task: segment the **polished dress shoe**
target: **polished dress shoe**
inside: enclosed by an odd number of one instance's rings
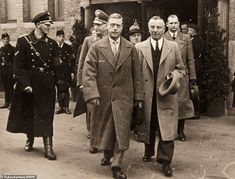
[[[143,157],[143,161],[146,162],[150,162],[151,160],[151,156],[145,154]]]
[[[65,113],[65,110],[62,108],[61,107],[58,111],[57,110],[55,114],[58,114]]]
[[[122,168],[117,167],[113,167],[112,170],[113,178],[122,179],[127,179],[127,175],[122,172],[121,169]]]
[[[106,166],[111,164],[110,159],[111,158],[102,158],[101,162],[101,166]]]
[[[66,107],[64,110],[66,114],[71,114],[71,111]]]
[[[25,148],[24,146],[25,151],[29,152],[33,150],[33,146],[34,140],[33,139],[29,140],[31,139],[27,139],[26,141]]]
[[[183,131],[182,131],[178,133],[178,139],[181,141],[186,141],[186,137]]]
[[[94,147],[90,148],[89,152],[93,154],[94,154],[98,153],[98,149]]]
[[[170,163],[163,163],[162,169],[162,173],[163,172],[165,176],[170,177],[173,175],[173,171],[170,165]]]

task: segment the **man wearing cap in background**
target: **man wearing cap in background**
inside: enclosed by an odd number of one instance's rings
[[[179,20],[177,16],[173,14],[168,17],[167,22],[168,31],[165,33],[165,37],[169,40],[174,41],[178,44],[181,52],[181,56],[185,67],[186,75],[180,81],[181,87],[178,94],[179,110],[178,132],[178,139],[181,141],[185,141],[186,137],[184,133],[184,129],[185,121],[186,119],[194,117],[194,107],[192,101],[190,97],[190,87],[196,84],[196,78],[195,63],[193,55],[193,52],[192,43],[188,34],[187,34],[180,32],[180,27],[179,29],[180,24]]]
[[[193,23],[190,23],[188,26],[188,34],[190,35],[192,43],[193,51],[195,62],[195,67],[197,78],[197,84],[199,89],[199,93],[200,93],[202,77],[203,73],[203,64],[202,59],[203,54],[204,42],[202,38],[199,34],[199,26]],[[195,114],[194,118],[200,118],[200,108],[202,108],[202,110],[205,106],[203,99],[199,99],[199,97],[193,99],[194,108],[195,110]]]
[[[8,42],[10,42],[10,38],[9,34],[5,33],[1,35],[3,36],[2,37],[3,47],[0,48],[0,62],[1,82],[2,82],[5,94],[5,101],[4,105],[0,107],[1,108],[8,108],[10,105],[12,100],[13,90],[13,83],[14,85],[13,76],[13,61],[15,48]]]
[[[7,125],[7,131],[15,133],[23,133],[27,134],[27,139],[25,147],[25,151],[29,152],[33,150],[34,137],[43,137],[44,147],[44,156],[50,160],[55,160],[56,156],[52,148],[53,146],[52,140],[53,132],[53,123],[55,103],[55,88],[54,69],[54,65],[59,63],[57,56],[57,45],[55,41],[47,36],[51,27],[52,22],[51,17],[48,11],[46,11],[36,15],[32,21],[35,25],[34,30],[29,33],[18,38],[16,48],[14,63],[14,70],[16,79],[16,83]]]
[[[60,109],[55,113],[58,114],[64,113],[68,114],[72,114],[71,113],[69,109],[69,89],[71,85],[74,78],[74,74],[72,65],[72,61],[74,57],[71,46],[64,42],[65,38],[65,35],[63,30],[58,30],[56,33],[56,37],[57,41],[59,58],[59,63],[55,68],[56,73],[55,75],[56,79],[57,93],[57,97]]]
[[[137,22],[137,20],[135,20],[133,25],[129,28],[129,31],[128,36],[131,43],[133,43],[133,45],[134,45],[139,42],[141,42],[142,38],[142,36],[140,28]]]
[[[83,87],[82,80],[83,68],[86,56],[89,49],[92,44],[97,41],[101,39],[105,36],[107,35],[107,27],[108,15],[104,12],[100,10],[96,10],[95,12],[95,16],[96,16],[93,22],[93,26],[95,30],[96,36],[92,35],[85,38],[82,47],[78,63],[77,78],[77,85],[81,91]],[[90,117],[89,110],[87,110],[86,117],[86,123],[88,132],[90,131]],[[90,153],[97,153],[99,149],[95,148],[90,148]],[[77,105],[79,102],[80,101],[77,101]],[[88,138],[89,138],[89,134],[88,133]]]
[[[155,155],[155,143],[156,131],[159,131],[159,139],[156,159],[162,166],[162,171],[164,175],[169,177],[172,176],[173,171],[171,166],[174,150],[174,140],[177,135],[178,109],[178,105],[177,94],[166,93],[163,97],[159,91],[160,85],[166,80],[168,76],[172,75],[175,83],[184,75],[184,68],[178,45],[174,42],[172,42],[164,38],[165,27],[165,23],[161,17],[157,16],[154,16],[149,20],[148,25],[149,31],[151,36],[146,40],[135,45],[142,65],[143,85],[143,90],[145,95],[143,107],[144,115],[143,124],[138,126],[135,132],[138,141],[145,143],[145,150],[143,160],[145,162],[151,162],[151,157]]]

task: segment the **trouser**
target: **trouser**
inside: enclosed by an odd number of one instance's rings
[[[183,132],[184,131],[185,119],[179,119],[178,122],[178,133],[181,132]]]
[[[111,168],[120,168],[122,167],[122,163],[124,155],[124,150],[119,150],[117,139],[116,141],[115,139],[114,146],[113,150],[104,150],[104,158],[112,159],[111,158],[113,157],[111,165]]]
[[[69,99],[70,95],[69,94],[69,90],[68,90],[64,92],[58,92],[57,97],[58,97],[58,101],[59,105],[61,108],[66,107],[68,108],[69,106]]]
[[[192,100],[194,108],[196,118],[198,116],[200,116],[200,101],[199,97],[195,99],[194,97]]]
[[[159,163],[163,163],[166,162],[171,163],[173,157],[174,149],[174,142],[173,140],[167,141],[163,141],[161,135],[161,131],[160,133],[158,121],[156,118],[152,117],[151,118],[150,135],[150,142],[149,144],[145,144],[145,155],[152,156],[156,155],[155,154],[155,145],[156,131],[156,127],[159,132],[159,139],[157,151],[157,160]],[[156,122],[157,120],[157,124],[155,124]]]
[[[86,123],[88,132],[90,132],[90,121],[91,115],[91,111],[87,105],[86,118]]]

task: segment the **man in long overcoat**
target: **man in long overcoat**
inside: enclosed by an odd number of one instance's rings
[[[123,27],[123,20],[120,14],[115,13],[109,16],[108,25],[108,36],[105,37],[92,45],[89,50],[85,61],[83,73],[83,86],[84,98],[91,110],[91,121],[90,142],[92,147],[96,147],[104,150],[104,157],[101,161],[101,165],[110,165],[110,159],[113,157],[111,166],[114,178],[124,179],[126,176],[121,170],[124,151],[129,148],[129,136],[132,113],[134,102],[141,106],[143,98],[142,87],[142,83],[140,70],[140,66],[136,50],[134,46],[120,35]]]
[[[167,20],[167,24],[168,30],[165,34],[165,38],[169,40],[174,41],[178,44],[181,52],[181,56],[185,67],[186,72],[186,76],[180,80],[180,83],[181,87],[178,94],[179,98],[178,97],[179,105],[179,112],[178,133],[178,139],[181,141],[185,141],[186,137],[184,133],[184,129],[185,119],[194,117],[194,109],[192,101],[190,97],[190,89],[191,85],[195,85],[196,83],[195,61],[194,58],[192,45],[191,40],[188,34],[185,34],[179,31],[179,24],[180,24],[177,16],[175,15],[170,15]]]
[[[163,173],[167,176],[171,176],[172,172],[171,163],[174,151],[174,140],[177,135],[178,107],[177,94],[173,95],[169,94],[163,97],[159,95],[159,86],[165,81],[167,76],[171,73],[174,73],[177,77],[177,79],[181,78],[185,73],[180,51],[177,44],[174,42],[169,41],[163,37],[165,30],[165,22],[158,16],[153,16],[149,21],[148,26],[151,37],[144,41],[136,44],[137,51],[141,62],[142,72],[143,90],[145,95],[143,107],[144,115],[143,124],[138,126],[136,132],[137,140],[145,143],[145,153],[143,159],[144,162],[149,162],[154,155],[155,151],[155,142],[156,130],[159,130],[159,140],[157,154],[157,161],[163,165]]]
[[[108,15],[104,12],[98,9],[98,10],[95,11],[95,16],[96,16],[93,22],[93,26],[95,31],[95,34],[87,37],[84,40],[80,54],[78,63],[77,76],[77,85],[80,89],[81,90],[83,89],[82,78],[84,64],[86,56],[91,45],[101,39],[105,36],[107,35],[107,25]],[[87,107],[86,118],[86,123],[88,132],[90,132],[90,112],[88,108]],[[98,152],[98,150],[97,148],[93,148],[91,147],[89,151],[93,154]],[[80,104],[79,100],[78,102],[77,100],[77,105]],[[88,139],[90,136],[90,134],[88,134]]]
[[[55,41],[47,36],[49,32],[52,23],[51,17],[48,11],[45,11],[35,16],[32,21],[35,25],[34,29],[30,34],[21,36],[17,41],[15,57],[14,61],[16,80],[16,84],[15,88],[7,125],[7,131],[15,133],[23,133],[27,134],[27,139],[25,147],[25,151],[32,151],[34,141],[34,137],[43,137],[45,157],[51,160],[55,160],[56,156],[52,148],[53,124],[55,101],[55,90],[54,69],[54,65],[57,55],[57,49]]]

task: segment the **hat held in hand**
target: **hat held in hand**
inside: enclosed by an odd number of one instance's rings
[[[178,78],[179,79],[175,73],[170,73],[165,81],[160,85],[159,90],[159,94],[163,97],[169,94],[173,95],[177,93],[180,87],[180,83],[178,82]]]

